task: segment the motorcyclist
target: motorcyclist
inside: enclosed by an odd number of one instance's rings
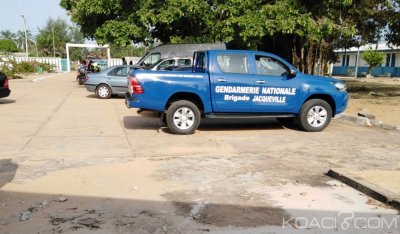
[[[79,84],[83,84],[84,83],[87,72],[88,66],[87,68],[86,60],[81,60],[80,63],[78,71],[77,79],[79,83]]]

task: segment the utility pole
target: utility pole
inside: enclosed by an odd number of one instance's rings
[[[28,41],[27,30],[27,26],[26,19],[24,15],[21,15],[22,19],[23,17],[25,28],[25,43],[26,51],[26,55],[27,61],[29,57],[28,46]]]
[[[36,57],[38,57],[38,51],[37,42],[35,38],[35,43],[36,53]]]
[[[54,26],[52,26],[52,32],[53,46],[53,57],[55,57],[55,45],[54,30]]]

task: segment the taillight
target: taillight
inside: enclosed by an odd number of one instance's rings
[[[141,85],[136,78],[137,77],[131,76],[130,79],[130,89],[133,94],[142,94],[144,93],[143,89]]]
[[[9,83],[7,78],[5,78],[4,81],[4,88],[9,88]]]

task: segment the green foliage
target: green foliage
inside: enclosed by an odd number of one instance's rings
[[[8,58],[10,57],[0,56],[0,71],[4,73],[8,77],[10,78],[13,77],[15,72],[14,72],[13,68],[14,68],[16,64],[15,60]]]
[[[35,72],[35,67],[33,63],[29,62],[22,62],[18,63],[16,67],[14,69],[15,73],[31,73]]]
[[[17,77],[16,74],[31,73],[36,73],[39,67],[45,72],[50,72],[54,71],[55,66],[47,63],[40,63],[35,61],[23,62],[18,63],[13,59],[9,57],[0,57],[0,63],[2,64],[0,67],[0,71],[1,71],[7,75],[8,77],[13,78]]]
[[[10,39],[0,39],[0,52],[17,52],[18,50],[16,45],[14,41]]]
[[[130,45],[129,45],[125,47],[121,47],[113,45],[111,45],[111,55],[113,58],[132,57],[140,57],[144,55],[146,51],[146,47],[140,46],[142,47],[138,47]]]
[[[80,26],[84,37],[93,38],[100,44],[109,44],[123,47],[135,43],[142,42],[146,45],[150,45],[155,41],[166,43],[228,42],[232,48],[247,49],[261,49],[277,53],[289,60],[305,72],[313,73],[315,64],[323,64],[334,60],[332,51],[336,48],[347,48],[357,45],[356,35],[362,39],[361,44],[378,42],[383,30],[388,30],[386,36],[390,42],[400,45],[400,21],[399,12],[400,0],[365,0],[361,1],[345,0],[336,1],[328,0],[317,1],[313,0],[233,0],[229,1],[211,0],[142,0],[138,1],[120,0],[61,0],[60,5],[70,13],[72,20]]]
[[[4,30],[0,32],[0,38],[3,39],[9,39],[14,40],[16,37],[16,35],[9,30]]]
[[[83,35],[77,27],[69,26],[66,21],[60,18],[56,19],[49,18],[44,28],[39,29],[39,32],[36,38],[38,48],[44,56],[54,56],[54,52],[57,57],[66,57],[65,44],[68,43],[84,43],[84,39]],[[79,50],[77,50],[72,54],[71,58],[75,58],[80,55]],[[54,40],[54,49],[53,46],[53,38]]]
[[[362,52],[361,56],[362,58],[369,66],[368,70],[368,74],[371,74],[372,70],[384,62],[385,57],[383,53],[376,50],[374,50],[370,49],[363,52]]]

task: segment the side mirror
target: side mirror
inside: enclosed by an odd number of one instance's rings
[[[292,78],[296,77],[297,73],[296,70],[292,69],[290,71],[289,77]]]

